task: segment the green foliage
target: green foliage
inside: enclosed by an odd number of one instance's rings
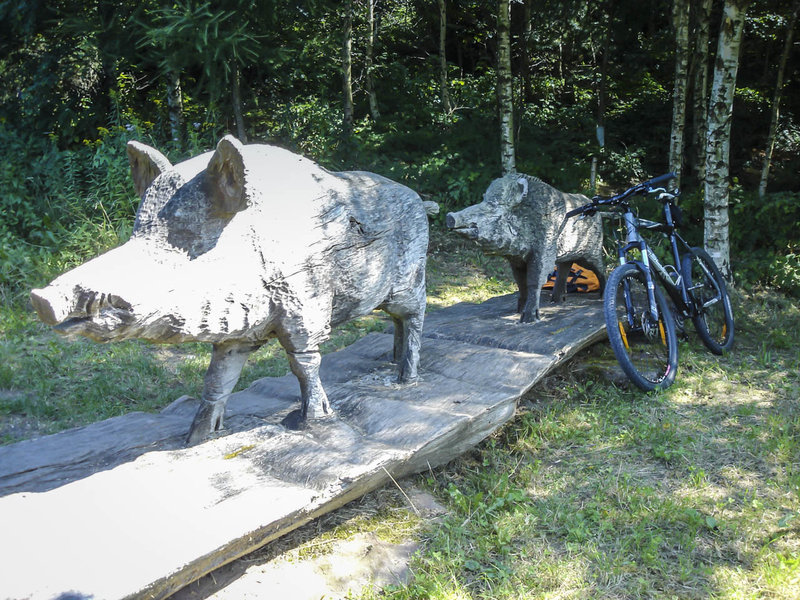
[[[793,295],[800,295],[800,273],[797,254],[800,226],[800,193],[782,192],[768,194],[760,200],[756,194],[734,189],[731,211],[731,240],[735,272],[746,283],[759,283],[776,286]]]
[[[130,182],[125,147],[129,132],[120,126],[112,130],[101,128],[96,140],[85,140],[82,146],[73,150],[59,150],[51,138],[21,137],[7,125],[0,124],[0,142],[9,150],[8,159],[0,163],[0,189],[7,190],[0,198],[0,211],[4,217],[0,224],[0,287],[4,300],[24,298],[31,287],[45,283],[47,279],[127,239],[129,235],[138,200]]]

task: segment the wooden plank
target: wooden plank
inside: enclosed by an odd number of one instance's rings
[[[298,385],[293,376],[262,379],[231,397],[226,414],[226,434],[194,448],[179,448],[196,408],[195,400],[181,399],[157,415],[131,414],[59,434],[0,448],[0,563],[3,567],[0,598],[54,598],[68,594],[75,598],[163,598],[206,573],[379,486],[394,478],[445,463],[479,442],[513,416],[517,398],[550,369],[604,333],[596,299],[571,299],[565,307],[544,306],[546,321],[526,326],[514,322],[515,297],[506,296],[478,305],[459,305],[430,314],[422,347],[419,383],[402,387],[393,382],[394,368],[388,361],[393,336],[372,333],[346,349],[324,357],[320,375],[338,416],[293,432],[279,425],[283,417],[298,406]]]

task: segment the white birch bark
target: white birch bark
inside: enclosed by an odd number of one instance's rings
[[[167,98],[168,116],[172,140],[176,142],[180,142],[182,137],[183,127],[183,111],[182,92],[180,78],[180,74],[174,69],[167,70]]]
[[[709,105],[706,153],[706,169],[704,215],[704,245],[726,278],[730,280],[729,205],[730,137],[733,102],[739,60],[739,53],[744,25],[746,10],[750,0],[726,0],[723,13]]]
[[[678,184],[679,186],[683,160],[684,135],[686,118],[689,43],[689,0],[674,0],[673,7],[673,20],[676,38],[675,67],[675,77],[673,95],[673,109],[669,158],[669,170],[677,175]]]
[[[692,80],[693,98],[693,137],[694,151],[692,155],[693,170],[697,180],[701,185],[705,180],[705,160],[707,129],[709,52],[710,27],[712,0],[702,0],[693,6],[695,17],[693,33],[694,48],[693,53]]]
[[[498,8],[497,26],[498,32],[498,65],[497,76],[501,150],[501,165],[504,174],[516,172],[513,124],[513,99],[510,42],[510,0],[498,0]]]
[[[787,28],[784,47],[780,58],[776,84],[772,105],[770,126],[767,139],[764,159],[759,187],[759,197],[765,197],[773,152],[779,116],[780,104],[782,97],[785,69],[792,46],[793,32],[800,8],[800,0],[795,0]]]

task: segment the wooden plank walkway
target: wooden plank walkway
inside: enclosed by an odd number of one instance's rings
[[[0,448],[0,598],[163,598],[208,572],[388,482],[391,476],[396,478],[448,462],[493,432],[514,415],[516,400],[548,372],[582,348],[605,337],[601,302],[596,295],[570,298],[559,308],[543,301],[544,321],[530,325],[517,323],[515,295],[499,297],[477,305],[462,304],[430,313],[426,321],[418,383],[406,387],[393,384],[394,367],[387,362],[392,346],[392,335],[373,333],[341,351],[323,357],[321,379],[338,416],[295,433],[280,426],[281,418],[297,407],[299,391],[295,377],[266,378],[231,396],[226,415],[226,434],[194,448],[180,448],[196,407],[193,400],[181,399],[157,415],[134,413],[54,435]]]

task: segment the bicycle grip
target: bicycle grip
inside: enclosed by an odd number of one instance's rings
[[[647,188],[652,188],[676,178],[678,178],[676,174],[672,172],[656,177],[642,184],[644,186]]]

